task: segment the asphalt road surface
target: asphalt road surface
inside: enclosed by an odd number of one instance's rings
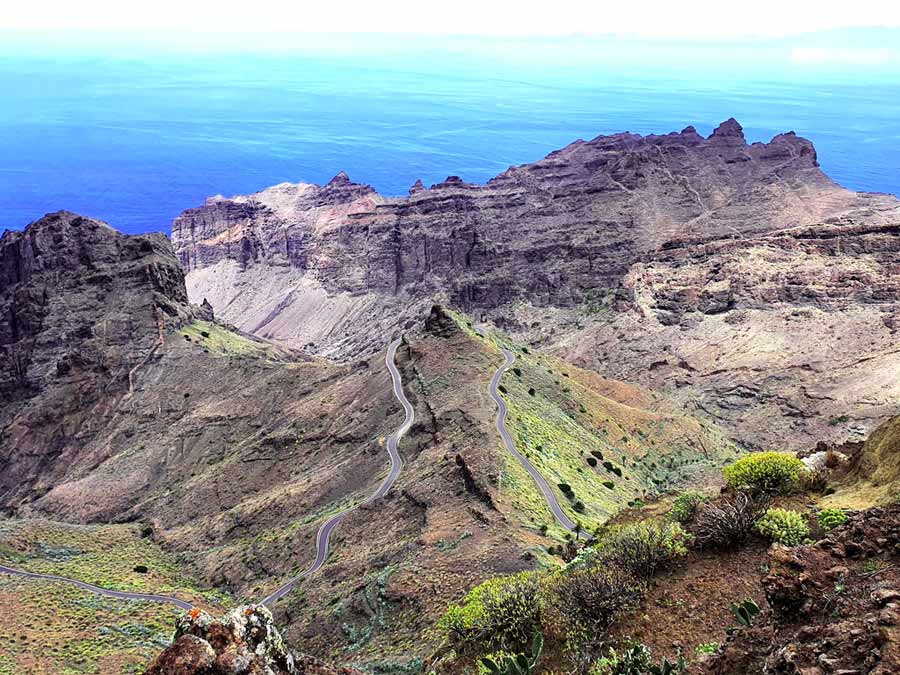
[[[515,356],[508,349],[501,349],[506,360],[495,373],[490,384],[490,394],[498,408],[496,427],[508,452],[515,456],[537,484],[555,518],[563,527],[572,532],[578,532],[578,537],[587,540],[592,538],[586,531],[577,528],[575,523],[565,514],[548,482],[523,454],[518,451],[506,427],[506,420],[508,412],[506,403],[499,394],[497,389],[504,374],[514,362]]]
[[[312,565],[303,572],[291,579],[284,585],[262,601],[263,605],[271,605],[290,592],[297,583],[319,570],[327,559],[329,552],[331,534],[345,516],[360,506],[370,503],[386,495],[400,474],[402,467],[402,460],[398,451],[398,445],[401,438],[410,428],[414,420],[414,409],[404,394],[401,376],[394,362],[397,349],[402,339],[397,339],[389,345],[386,356],[386,364],[391,375],[394,395],[401,403],[405,411],[404,423],[387,439],[387,447],[391,462],[390,472],[381,484],[376,492],[360,504],[352,507],[333,516],[322,524],[316,537],[316,557]]]
[[[102,596],[125,600],[140,600],[172,604],[186,611],[191,609],[192,605],[177,598],[161,595],[119,591],[103,588],[86,582],[54,575],[29,572],[0,565],[0,573],[3,573],[33,579],[46,580],[66,583]]]
[[[386,495],[400,474],[402,467],[402,460],[398,451],[398,443],[414,422],[414,410],[403,390],[402,379],[394,361],[401,339],[397,339],[390,344],[386,356],[386,364],[391,375],[394,395],[401,403],[405,412],[404,423],[387,439],[387,448],[390,456],[391,466],[389,474],[382,482],[377,491],[359,505],[350,508],[337,514],[324,522],[318,531],[316,539],[316,558],[312,565],[306,570],[293,578],[272,594],[263,600],[261,604],[270,605],[291,591],[298,582],[319,570],[328,557],[331,533],[346,515],[359,506],[370,503]],[[140,600],[172,604],[186,611],[191,609],[192,605],[177,598],[168,596],[111,590],[81,581],[54,575],[29,572],[0,565],[0,572],[31,579],[46,580],[67,583],[102,596],[126,600]]]

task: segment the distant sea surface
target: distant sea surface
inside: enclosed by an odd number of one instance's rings
[[[797,62],[797,51],[744,49],[681,53],[677,47],[595,45],[601,57],[582,44],[568,60],[559,44],[531,46],[522,41],[487,50],[482,43],[386,49],[375,46],[262,53],[105,53],[101,50],[21,53],[0,52],[0,227],[19,228],[51,211],[66,209],[105,220],[125,232],[168,230],[175,215],[215,194],[246,194],[283,181],[326,182],[342,169],[386,195],[403,195],[419,177],[428,185],[455,174],[470,182],[483,182],[512,165],[534,161],[573,141],[616,132],[665,133],[693,124],[704,135],[732,115],[743,124],[748,141],[766,141],[779,132],[793,130],[815,142],[822,168],[839,183],[856,190],[900,193],[900,79],[895,71],[880,72],[866,65]]]

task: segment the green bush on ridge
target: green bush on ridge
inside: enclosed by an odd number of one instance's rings
[[[824,530],[828,531],[832,530],[847,522],[848,518],[847,514],[842,510],[834,508],[827,508],[820,510],[817,516],[818,525]]]
[[[726,485],[735,491],[747,491],[755,494],[788,492],[796,488],[807,472],[805,466],[801,460],[791,455],[777,452],[759,452],[745,456],[723,469]]]
[[[810,527],[804,515],[796,511],[779,508],[771,508],[756,522],[756,528],[759,533],[779,543],[789,546],[796,546],[803,543],[810,536]]]
[[[684,524],[692,521],[700,505],[709,499],[701,493],[688,491],[681,494],[675,499],[667,516],[672,520]]]
[[[460,604],[451,605],[438,622],[438,629],[445,634],[458,653],[504,650],[515,653],[523,651],[540,625],[540,603],[541,573],[532,571],[490,579],[472,589]]]

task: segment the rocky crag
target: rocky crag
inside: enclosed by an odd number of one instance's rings
[[[0,243],[0,399],[1,456],[0,499],[11,500],[35,483],[52,484],[56,465],[66,465],[66,444],[78,416],[104,418],[113,406],[131,393],[135,374],[159,347],[168,327],[181,325],[201,310],[189,307],[183,275],[167,239],[161,234],[127,237],[100,222],[62,211],[45,217],[40,224],[20,232],[5,232]]]
[[[249,605],[236,608],[218,620],[199,610],[192,610],[177,621],[173,644],[160,653],[148,667],[145,675],[363,675],[358,671],[347,668],[335,668],[310,657],[296,655],[289,650],[274,622],[271,612],[261,605]]]
[[[328,185],[282,184],[247,197],[215,197],[175,219],[171,238],[187,274],[188,293],[195,303],[207,298],[219,314],[242,329],[314,353],[346,358],[381,348],[381,327],[410,324],[438,299],[597,370],[668,391],[689,406],[727,425],[741,442],[767,444],[778,438],[800,447],[824,437],[839,440],[863,434],[900,404],[896,382],[900,359],[890,345],[900,311],[892,272],[900,237],[900,211],[895,197],[844,190],[821,172],[812,143],[788,132],[768,142],[748,144],[737,121],[727,120],[706,139],[690,127],[679,133],[644,137],[627,133],[576,142],[534,163],[510,169],[481,186],[452,177],[427,189],[418,182],[404,198],[387,198],[339,173]]]

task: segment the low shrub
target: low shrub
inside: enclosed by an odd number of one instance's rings
[[[692,521],[700,505],[708,500],[708,497],[698,492],[685,492],[676,497],[670,510],[667,516],[672,520],[684,524]]]
[[[842,510],[834,508],[827,508],[820,510],[817,516],[817,521],[822,530],[829,531],[847,522],[848,518],[847,514]]]
[[[540,613],[541,577],[539,572],[522,572],[517,574],[490,579],[472,589],[460,604],[451,605],[439,621],[437,627],[447,638],[449,643],[461,654],[476,652],[482,654],[488,651],[504,650],[515,653],[524,651],[529,642],[540,626]]]
[[[652,664],[650,648],[639,642],[627,648],[620,654],[611,648],[606,656],[601,658],[592,665],[589,675],[647,675]]]
[[[634,607],[643,594],[645,588],[633,575],[618,567],[591,566],[572,568],[550,575],[544,584],[542,617],[544,628],[572,651],[578,652],[588,645],[602,641],[607,630],[622,613]]]
[[[787,546],[796,546],[802,543],[809,537],[810,529],[808,522],[805,516],[799,512],[780,508],[771,508],[756,522],[756,528],[759,533]]]
[[[525,654],[521,653],[513,655],[503,652],[496,653],[479,659],[479,675],[483,672],[489,675],[531,675],[540,657],[543,647],[543,637],[541,633],[536,633],[533,639],[530,653]]]
[[[723,471],[727,486],[738,491],[748,491],[754,493],[770,493],[787,492],[793,490],[806,473],[805,466],[801,460],[791,455],[777,452],[761,452],[750,454],[725,467]]]
[[[614,565],[633,574],[639,578],[647,578],[675,558],[686,554],[687,550],[686,546],[689,536],[678,523],[661,523],[651,520],[638,521],[611,530],[596,546],[598,565]]]
[[[731,497],[723,498],[703,504],[699,508],[690,529],[695,545],[700,548],[730,549],[738,547],[748,539],[754,530],[754,525],[764,511],[767,505],[766,500],[756,500],[746,493],[739,493]]]

